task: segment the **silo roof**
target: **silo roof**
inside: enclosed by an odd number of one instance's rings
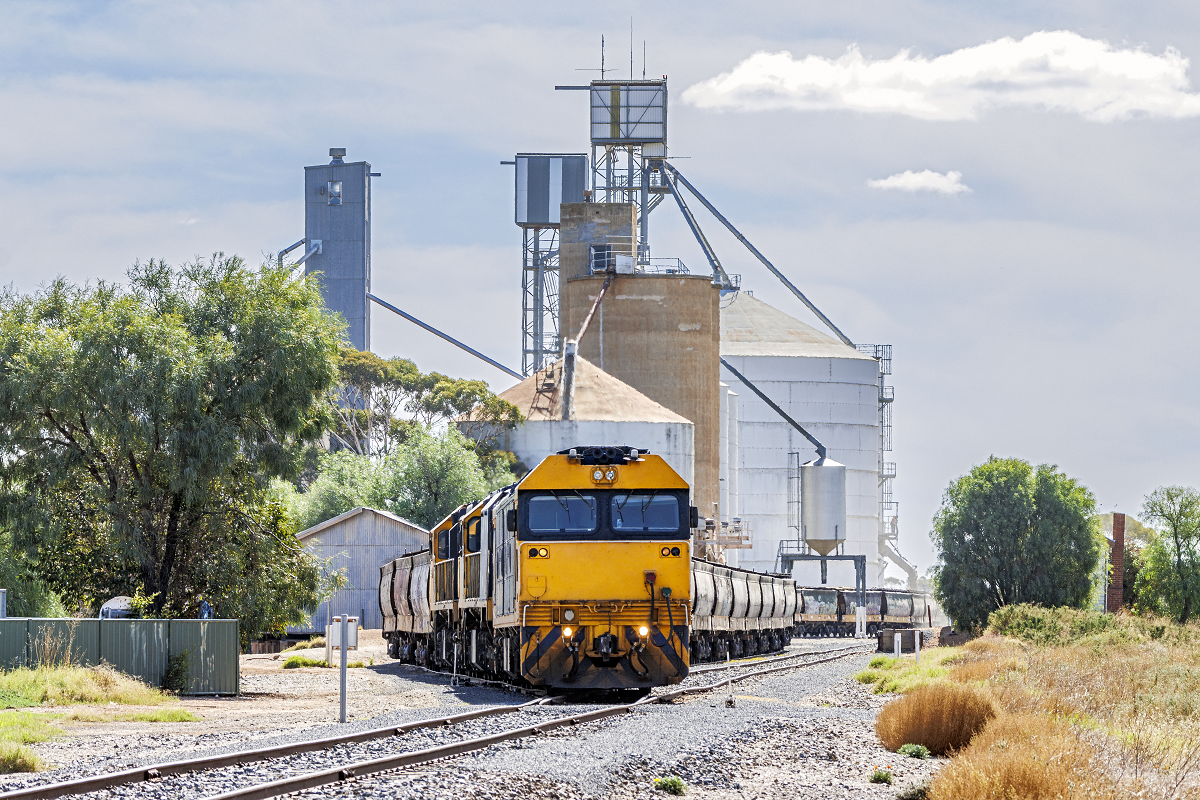
[[[574,413],[573,420],[587,420],[692,423],[685,418],[649,398],[632,387],[600,369],[582,357],[576,356]],[[517,406],[528,420],[561,420],[560,390],[561,386],[560,374],[562,361],[560,360],[501,393],[499,397]]]
[[[873,359],[830,335],[825,334],[756,298],[743,291],[736,294],[731,301],[724,303],[720,311],[720,352],[722,356],[796,356],[869,360]]]

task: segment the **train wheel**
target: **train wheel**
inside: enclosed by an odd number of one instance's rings
[[[399,642],[394,637],[388,640],[387,654],[390,659],[399,659]]]

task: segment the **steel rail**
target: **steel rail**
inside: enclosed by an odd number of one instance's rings
[[[175,762],[168,762],[73,780],[0,793],[0,800],[49,800],[69,795],[86,793],[151,780],[169,775],[213,769],[327,749],[342,744],[359,742],[399,735],[418,729],[448,726],[479,718],[516,712],[526,708],[552,702],[548,697],[521,704],[493,707],[440,718],[423,720],[327,738]]]
[[[470,752],[508,741],[533,736],[564,727],[582,724],[633,712],[638,707],[654,703],[663,703],[687,695],[711,691],[762,675],[824,663],[846,657],[853,653],[843,653],[828,658],[762,669],[701,686],[683,689],[644,698],[633,703],[551,720],[534,725],[446,745],[349,764],[210,796],[207,800],[261,800],[392,771]]]
[[[701,674],[729,669],[749,667],[761,664],[774,663],[781,661],[813,656],[826,655],[845,651],[856,650],[864,646],[875,646],[864,644],[834,649],[817,651],[795,653],[759,658],[732,660],[727,663],[721,663],[690,668],[689,674]]]

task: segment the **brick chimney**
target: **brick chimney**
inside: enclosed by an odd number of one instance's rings
[[[1107,597],[1107,611],[1114,614],[1122,607],[1123,588],[1125,513],[1113,513],[1112,542],[1110,553],[1111,574]]]

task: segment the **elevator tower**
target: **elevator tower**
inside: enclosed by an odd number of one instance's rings
[[[305,167],[305,240],[312,254],[305,260],[305,275],[320,272],[319,285],[326,306],[343,317],[348,325],[347,334],[350,343],[360,351],[370,350],[370,302],[367,296],[371,289],[371,177],[376,176],[368,162],[344,162],[346,148],[331,148],[329,164]]]

